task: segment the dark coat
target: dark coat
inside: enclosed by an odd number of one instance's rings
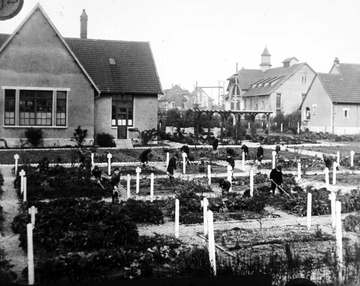
[[[226,148],[226,153],[230,156],[234,157],[235,155],[235,151],[231,148]]]
[[[235,165],[235,161],[233,157],[229,156],[231,157],[228,157],[226,161],[230,164],[233,169],[234,169]]]
[[[213,142],[212,147],[213,145],[213,150],[216,151],[218,147],[219,140],[217,139],[216,138]]]
[[[186,153],[189,158],[189,147],[187,145],[183,145],[185,146],[182,146],[180,150],[182,150],[180,151]]]
[[[226,179],[221,179],[219,182],[219,187],[224,191],[229,191],[230,187],[231,187],[231,183]]]
[[[283,182],[283,176],[282,172],[276,169],[273,169],[270,174],[270,179],[271,179],[278,185],[282,184]]]
[[[151,149],[148,149],[144,151],[140,154],[139,158],[142,164],[143,163],[150,161],[149,160],[149,154],[151,153]]]
[[[174,170],[176,170],[177,169],[176,164],[176,158],[174,157],[172,157],[169,161],[167,169],[167,172],[172,175],[174,174]]]
[[[110,183],[112,187],[118,186],[118,185],[120,181],[120,172],[117,176],[114,172],[111,176]]]
[[[264,152],[263,147],[259,146],[257,150],[257,156],[258,160],[261,160],[263,157]]]

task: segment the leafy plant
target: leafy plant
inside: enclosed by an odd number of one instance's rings
[[[27,130],[25,132],[25,136],[27,140],[27,142],[36,147],[43,143],[43,133],[42,129],[38,128],[27,128]]]
[[[75,129],[75,133],[74,131],[73,136],[71,139],[77,143],[77,146],[83,146],[84,141],[87,136],[88,130],[86,129],[82,129],[80,125]]]
[[[116,147],[116,144],[114,140],[114,136],[113,136],[110,134],[104,132],[100,134],[97,134],[95,140],[96,144],[100,147]]]
[[[150,130],[145,130],[140,132],[140,137],[142,140],[143,145],[147,146],[146,145],[150,142],[149,141],[153,140],[157,137],[158,133],[156,129],[154,128]]]

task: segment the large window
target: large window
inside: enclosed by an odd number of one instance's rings
[[[133,96],[131,95],[113,95],[112,100],[112,126],[133,126]]]
[[[67,91],[59,90],[41,90],[19,89],[4,89],[5,99],[4,126],[66,126],[67,122]]]
[[[281,110],[281,94],[279,93],[277,94],[276,95],[276,110]]]

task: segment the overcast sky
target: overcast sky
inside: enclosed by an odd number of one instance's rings
[[[197,82],[199,86],[217,86],[220,82],[224,83],[229,76],[236,72],[236,62],[239,68],[259,69],[261,55],[266,45],[270,53],[273,67],[278,67],[285,58],[294,56],[301,62],[307,62],[316,72],[329,72],[335,58],[345,63],[360,63],[360,0],[224,0],[220,1],[210,0],[61,0],[24,0],[23,10],[12,19],[0,22],[0,33],[12,33],[20,24],[38,2],[39,2],[63,37],[80,37],[80,16],[84,8],[88,16],[88,38],[137,41],[150,42],[163,88],[168,89],[173,84],[178,84],[182,87],[192,91]],[[214,97],[219,93],[215,90],[209,93]]]

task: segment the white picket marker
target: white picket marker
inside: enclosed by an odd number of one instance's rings
[[[283,123],[281,123],[280,130],[281,133],[283,133]]]
[[[298,175],[297,179],[300,180],[301,180],[301,162],[302,161],[298,160],[298,165],[297,163],[298,171]]]
[[[211,184],[211,165],[208,165],[208,183],[210,187]]]
[[[214,276],[216,276],[216,266],[215,247],[214,231],[213,220],[213,212],[209,210],[207,215],[208,219],[208,242],[209,256],[211,267],[212,267]]]
[[[230,183],[232,186],[232,168],[229,164],[227,167],[227,179]],[[232,187],[230,187],[229,192],[233,191],[232,190]]]
[[[183,174],[186,174],[186,159],[187,155],[184,151],[182,154],[183,160]]]
[[[15,176],[17,174],[18,170],[18,165],[19,155],[17,154],[14,155],[15,163]]]
[[[27,178],[25,175],[23,178],[23,201],[26,202],[27,200]]]
[[[333,164],[333,180],[332,184],[335,185],[336,185],[336,178],[337,164],[335,161]]]
[[[272,151],[272,169],[275,169],[276,163],[276,151]]]
[[[94,154],[92,151],[91,156],[91,166],[94,167]]]
[[[309,231],[311,227],[311,223],[312,207],[312,194],[309,192],[307,196],[307,228]]]
[[[300,132],[300,124],[298,121],[297,126],[297,134],[301,133]]]
[[[251,129],[251,125],[249,121],[248,124],[248,129]]]
[[[24,188],[24,181],[23,179],[26,173],[23,169],[19,172],[20,178],[20,191],[22,195]]]
[[[242,152],[242,171],[245,171],[245,154],[246,153]]]
[[[351,159],[350,162],[352,168],[354,165],[354,158],[355,152],[354,151],[350,151],[350,155]]]
[[[112,154],[108,153],[107,155],[108,163],[108,174],[110,177],[111,173],[111,162]]]
[[[179,208],[180,208],[179,204],[179,200],[177,198],[175,201],[175,238],[179,238]]]
[[[208,233],[208,221],[207,214],[208,208],[207,210],[208,206],[208,199],[205,197],[204,197],[202,202],[200,203],[202,203],[203,211],[204,228],[204,235],[206,236]]]
[[[343,265],[343,260],[342,241],[342,230],[341,211],[341,203],[340,201],[336,201],[336,253],[338,261],[338,264],[340,268],[339,275],[339,279],[341,282],[342,278],[342,273],[341,269]]]
[[[339,167],[340,165],[340,151],[337,151],[337,162],[336,162]]]
[[[252,169],[250,171],[250,197],[253,197],[254,185],[254,173]]]
[[[33,226],[30,222],[28,225],[27,223],[27,246],[28,266],[28,285],[33,285],[35,281],[34,276],[34,264],[33,245]]]
[[[136,194],[140,193],[139,192],[139,185],[140,177],[141,169],[142,168],[138,167],[136,169]]]
[[[153,202],[154,196],[154,173],[151,173],[150,178],[150,201]]]
[[[335,230],[336,224],[336,203],[335,205],[336,199],[336,193],[333,191],[332,190],[329,196],[329,198],[331,202],[331,212],[332,222],[332,226]]]
[[[129,173],[127,176],[127,199],[129,199],[131,197],[130,188],[131,177]]]
[[[327,167],[324,169],[325,179],[326,189],[329,189],[329,169]]]
[[[167,152],[166,155],[166,166],[168,166],[170,158],[169,152]]]
[[[30,214],[31,218],[31,223],[35,228],[35,216],[37,213],[37,208],[34,206],[32,206],[32,207],[28,209],[28,213]]]

